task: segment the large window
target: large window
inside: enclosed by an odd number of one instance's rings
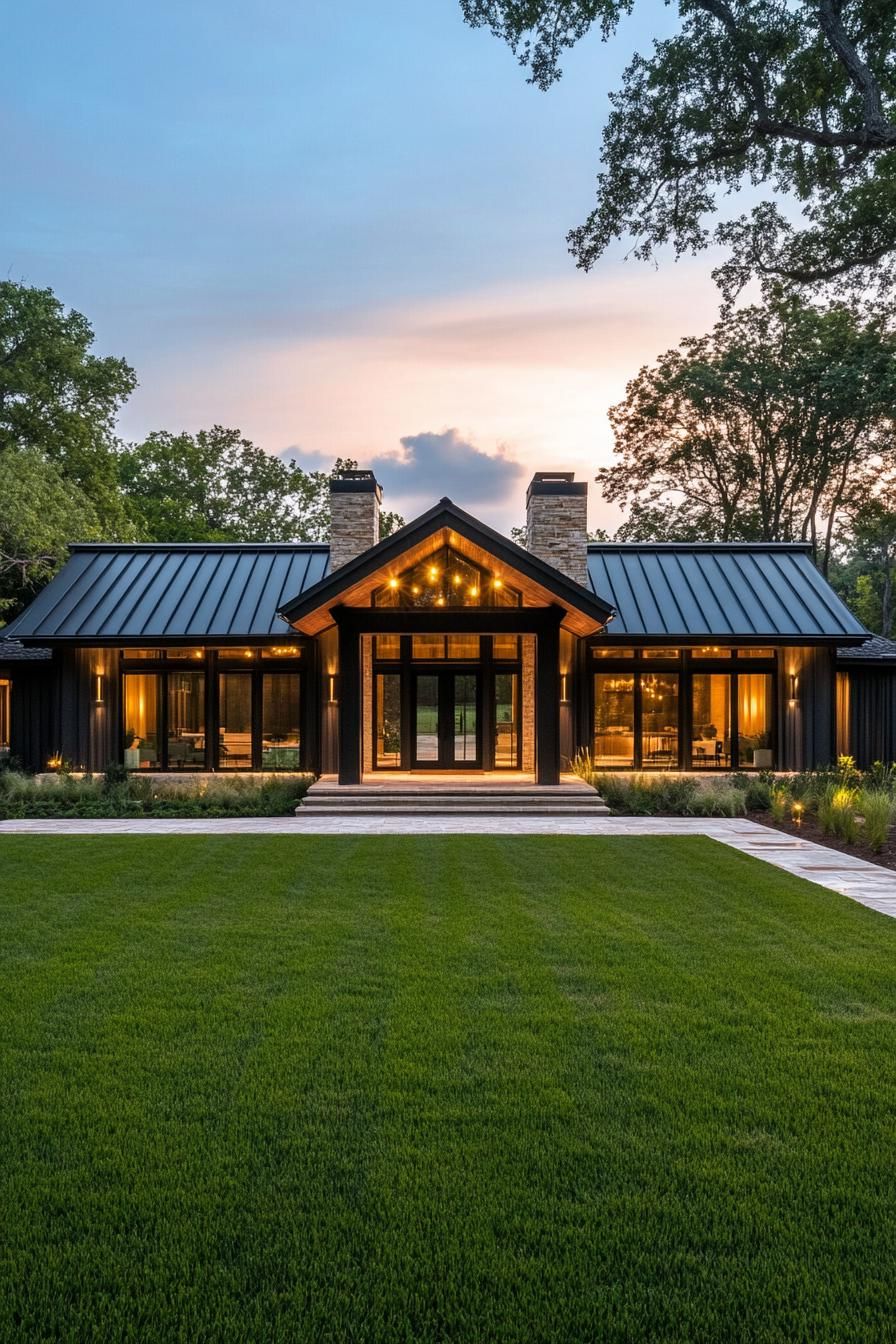
[[[160,744],[161,740],[160,719],[161,701],[160,690],[161,675],[157,673],[126,673],[123,678],[124,742],[124,764],[129,769],[157,769],[161,767]]]
[[[202,770],[206,764],[205,693],[205,674],[201,672],[168,672],[167,677],[168,686],[167,715],[167,769],[172,770]]]
[[[376,676],[376,766],[383,768],[400,768],[401,762],[401,673],[381,673]]]
[[[11,687],[9,679],[0,678],[0,756],[8,755],[10,750]]]
[[[227,672],[219,675],[218,728],[218,765],[221,770],[244,769],[251,768],[253,762],[252,739],[252,701],[253,673],[235,673]]]
[[[594,761],[597,766],[633,766],[635,739],[634,727],[635,705],[635,678],[633,673],[597,673],[594,678],[595,686]]]
[[[518,769],[520,757],[519,703],[519,674],[515,672],[497,672],[494,678],[494,765],[496,769]]]
[[[640,680],[641,706],[641,759],[644,767],[663,768],[676,767],[678,763],[679,679],[677,673],[642,673]]]
[[[500,573],[474,564],[450,547],[443,547],[414,566],[391,576],[384,585],[374,592],[373,605],[380,607],[400,607],[421,609],[520,606],[521,594],[507,582]]]
[[[262,769],[297,771],[300,763],[300,683],[298,675],[289,673],[270,673],[262,677]]]
[[[692,732],[691,763],[696,768],[710,766],[727,767],[731,766],[731,731],[732,677],[727,673],[695,673],[692,680]]]
[[[198,771],[207,769],[228,771],[256,769],[293,771],[301,768],[301,673],[295,663],[300,650],[291,644],[266,648],[122,650],[122,722],[124,764],[132,770]]]
[[[648,769],[768,769],[775,764],[775,650],[768,646],[744,648],[709,646],[681,650],[673,647],[637,648],[595,647],[593,759],[598,767]]]

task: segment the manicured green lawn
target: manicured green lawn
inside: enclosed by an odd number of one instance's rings
[[[892,1340],[896,1288],[896,922],[702,839],[184,837],[42,838],[0,836],[0,1337],[5,1341],[308,1341],[768,1341]]]

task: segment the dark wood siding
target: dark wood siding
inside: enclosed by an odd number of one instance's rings
[[[28,771],[39,771],[46,768],[47,758],[57,749],[54,744],[59,741],[59,688],[58,669],[55,660],[29,662],[23,661],[13,664],[1,673],[11,681],[10,754]]]
[[[844,705],[848,718],[848,727],[845,737],[845,751],[854,757],[859,767],[866,768],[876,761],[890,763],[896,760],[896,665],[892,670],[888,667],[866,668],[850,668],[839,673],[839,678],[848,678],[848,693],[844,694],[841,687],[840,703]]]
[[[835,729],[835,676],[834,651],[826,647],[788,647],[780,650],[778,701],[779,731],[779,752],[778,769],[799,770],[828,766],[835,761],[837,752]],[[791,703],[790,688],[790,675],[797,677],[797,696],[795,704]]]

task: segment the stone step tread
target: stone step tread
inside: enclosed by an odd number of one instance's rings
[[[560,803],[535,807],[487,804],[470,804],[461,802],[445,803],[438,805],[418,805],[411,807],[380,805],[366,806],[362,808],[322,804],[312,807],[305,805],[297,809],[297,814],[358,816],[375,815],[401,815],[406,816],[448,814],[483,815],[549,815],[586,816],[607,814],[609,809],[601,802],[586,808]]]

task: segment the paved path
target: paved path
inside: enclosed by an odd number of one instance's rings
[[[299,818],[256,818],[176,820],[41,820],[0,822],[0,842],[4,834],[76,835],[271,834],[287,835],[456,834],[633,836],[704,835],[841,894],[889,916],[896,917],[896,872],[743,819],[601,817],[597,818],[481,817],[315,817],[310,814]],[[2,876],[2,847],[0,843],[0,872]]]

